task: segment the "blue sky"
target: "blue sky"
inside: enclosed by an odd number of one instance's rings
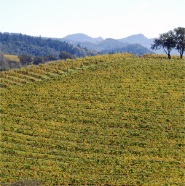
[[[160,33],[166,32],[179,26],[185,27],[185,0],[0,0],[0,32],[7,32],[20,33],[35,36],[52,37],[61,38],[67,35],[77,33],[84,33],[92,37],[114,38],[117,39],[126,37],[130,35],[142,33],[149,38],[158,37]]]

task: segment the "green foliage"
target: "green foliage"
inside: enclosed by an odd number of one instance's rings
[[[185,50],[185,28],[181,27],[179,27],[174,29],[174,33],[175,37],[174,35],[176,42],[176,48],[180,54],[180,57],[181,59]]]
[[[47,56],[49,55],[58,56],[61,51],[65,51],[69,53],[78,57],[83,57],[87,55],[94,55],[95,53],[80,47],[75,47],[68,43],[53,39],[42,38],[40,37],[35,37],[19,34],[1,33],[0,31],[0,50],[1,52],[11,54],[18,55],[22,54],[36,56]]]
[[[57,57],[54,55],[50,54],[46,56],[43,56],[45,62],[46,61],[52,61],[57,60]]]
[[[152,44],[151,49],[156,50],[160,49],[162,47],[165,52],[168,56],[169,59],[171,59],[171,57],[170,53],[173,48],[176,48],[180,54],[180,56],[181,60],[185,49],[185,28],[181,27],[177,27],[179,28],[175,28],[172,32],[170,29],[170,31],[166,33],[160,34],[159,38],[154,39],[154,44]]]
[[[108,55],[80,58],[35,66],[18,70],[12,70],[0,73],[1,97],[1,176],[1,183],[9,184],[23,179],[38,180],[45,185],[146,185],[184,185],[184,105],[183,91],[184,83],[184,60],[171,59],[170,64],[168,59],[134,57],[130,54],[117,54],[115,55]]]
[[[33,62],[33,57],[30,55],[28,55],[22,54],[18,56],[19,59],[22,65],[31,65]]]
[[[37,65],[44,62],[44,57],[39,56],[35,56],[37,57],[34,57],[33,64]]]
[[[76,57],[67,52],[63,51],[61,51],[59,55],[59,58],[62,59],[74,59]]]
[[[172,30],[171,32],[170,30],[169,32],[161,34],[159,38],[157,40],[157,37],[154,41],[154,43],[151,47],[151,49],[152,49],[156,50],[161,48],[162,47],[165,52],[168,56],[169,59],[171,59],[171,57],[170,53],[173,48],[175,48],[176,44],[173,34]]]

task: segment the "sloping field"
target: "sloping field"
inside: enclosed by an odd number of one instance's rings
[[[19,62],[20,62],[20,61],[17,55],[10,55],[6,54],[5,57],[5,59],[12,61]]]
[[[71,61],[61,62],[5,72],[0,72],[1,82],[1,155],[0,159],[1,173],[1,183],[10,183],[28,179],[41,181],[43,185],[138,185],[184,185],[184,120],[184,91],[184,60],[149,59],[141,59],[126,55],[118,54],[84,58]]]

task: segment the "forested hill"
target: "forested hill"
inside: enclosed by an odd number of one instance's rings
[[[42,56],[49,55],[51,54],[56,56],[57,57],[61,51],[65,51],[77,57],[83,57],[87,55],[94,55],[95,53],[79,46],[74,46],[64,41],[61,41],[53,39],[39,37],[35,37],[21,34],[5,33],[1,33],[0,31],[0,52],[4,53],[17,55],[22,54],[27,54],[35,56]]]

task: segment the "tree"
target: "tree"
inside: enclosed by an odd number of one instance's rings
[[[9,70],[9,66],[3,54],[3,53],[0,52],[0,71],[7,70]]]
[[[22,54],[18,56],[22,65],[28,65],[32,64],[33,60],[32,56],[23,54]]]
[[[40,56],[36,56],[35,58],[34,56],[33,64],[37,65],[44,62],[44,58]]]
[[[177,50],[180,54],[180,58],[182,59],[183,54],[185,50],[185,28],[181,27],[177,27],[179,28],[175,28],[174,31],[174,35],[176,43],[176,48]]]
[[[151,49],[153,50],[157,50],[161,48],[162,47],[164,51],[168,56],[169,59],[171,59],[171,57],[170,53],[172,49],[176,47],[176,43],[173,31],[169,31],[169,32],[161,34],[159,38],[155,38],[154,40],[154,44],[152,44]]]
[[[52,61],[57,60],[56,56],[52,54],[48,54],[50,55],[44,56],[44,59],[47,61]]]
[[[71,54],[65,51],[61,51],[59,55],[59,58],[62,59],[74,59],[76,57]]]
[[[16,68],[21,68],[22,66],[20,62],[16,61],[15,61],[12,59],[7,59],[4,55],[4,54],[0,52],[0,71],[11,70],[9,69]]]

